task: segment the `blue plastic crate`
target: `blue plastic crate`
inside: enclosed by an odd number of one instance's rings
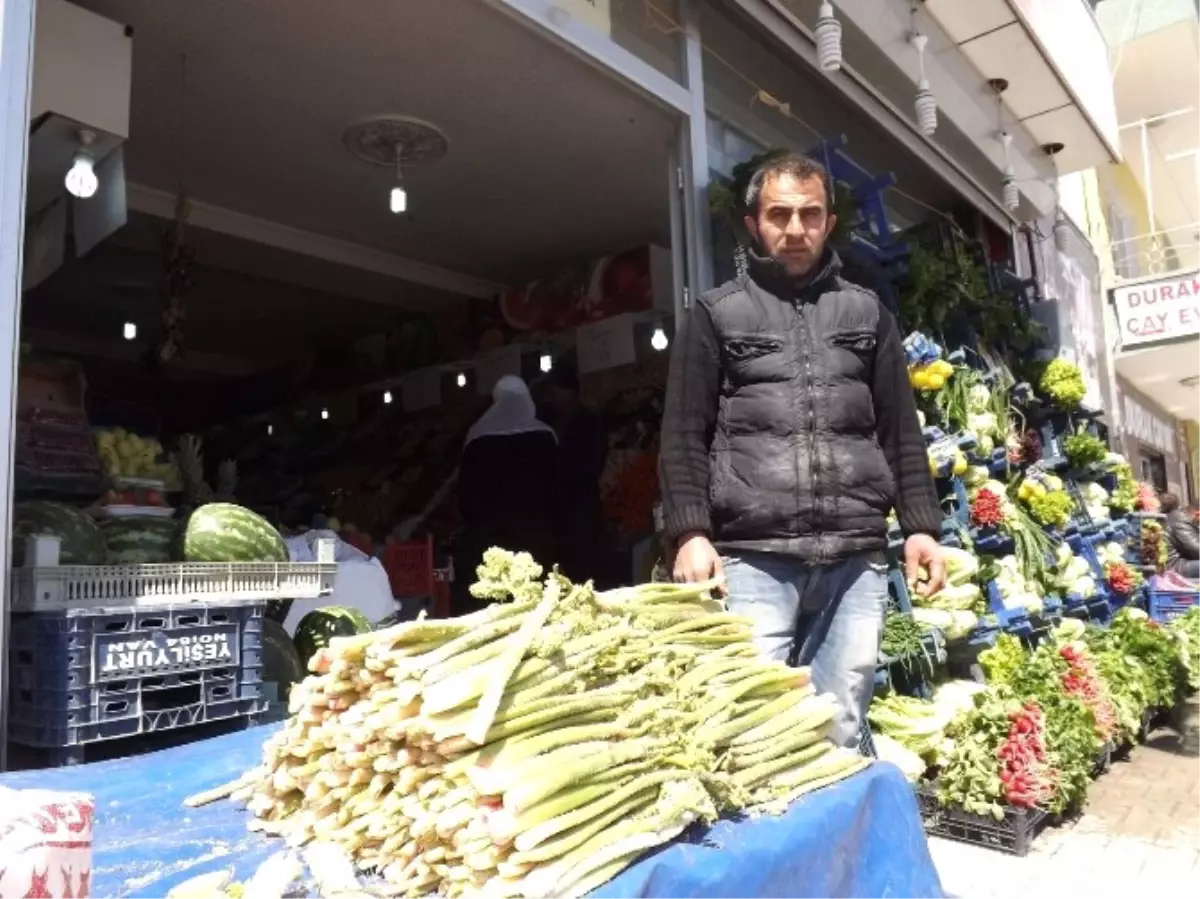
[[[23,613],[14,615],[10,656],[10,739],[19,744],[41,747],[68,747],[256,713],[266,707],[262,695],[262,626],[265,602],[244,601],[235,603],[171,605]]]
[[[1148,587],[1146,593],[1149,615],[1153,620],[1165,623],[1185,614],[1200,603],[1200,590],[1194,591],[1159,591]]]

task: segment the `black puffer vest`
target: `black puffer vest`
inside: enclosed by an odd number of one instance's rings
[[[773,261],[752,257],[749,274],[702,298],[713,322],[722,357],[719,411],[711,448],[710,500],[714,540],[722,549],[779,552],[819,564],[886,547],[886,516],[893,504],[895,489],[892,474],[876,439],[872,379],[881,306],[873,293],[840,279],[837,254],[828,250],[818,274],[799,287]]]

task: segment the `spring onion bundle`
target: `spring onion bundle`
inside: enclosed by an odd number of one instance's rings
[[[794,797],[858,771],[867,761],[825,739],[835,712],[831,697],[815,695],[807,671],[757,657],[747,620],[729,613],[707,593],[714,585],[653,584],[603,593],[543,571],[529,556],[491,549],[471,593],[497,602],[477,614],[450,620],[419,620],[369,634],[335,639],[310,663],[316,674],[292,689],[291,720],[265,743],[263,765],[244,776],[232,791],[256,816],[250,828],[284,837],[292,846],[333,844],[353,859],[359,869],[381,874],[386,894],[515,897],[583,894],[616,874],[649,848],[671,840],[694,821],[709,821],[726,810],[780,809]]]

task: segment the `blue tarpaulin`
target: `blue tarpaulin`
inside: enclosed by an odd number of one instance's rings
[[[804,797],[782,816],[718,822],[642,859],[593,894],[605,897],[941,897],[943,893],[929,854],[912,790],[895,767],[878,763],[852,778]],[[242,880],[282,844],[247,831],[247,812],[224,800],[194,810],[181,807],[185,797],[228,781],[259,762],[266,728],[256,728],[151,754],[69,768],[0,775],[2,786],[88,792],[95,797],[92,896],[160,896],[177,883],[202,873],[233,865]]]

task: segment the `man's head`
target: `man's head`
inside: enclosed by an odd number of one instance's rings
[[[763,164],[752,177],[745,196],[746,214],[744,222],[751,235],[755,237],[763,252],[782,264],[790,277],[799,278],[808,274],[820,260],[828,237],[837,221],[833,211],[829,173],[818,163],[804,156],[789,155]]]
[[[1169,492],[1165,492],[1160,495],[1160,509],[1163,514],[1168,514],[1178,509],[1180,504],[1178,496]]]

